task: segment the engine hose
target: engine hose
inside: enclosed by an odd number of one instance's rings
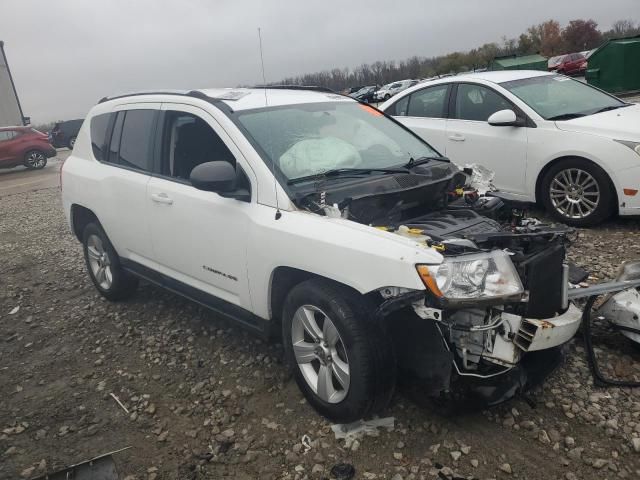
[[[591,326],[592,308],[599,295],[595,295],[588,298],[583,311],[583,336],[588,363],[596,386],[602,387],[607,386],[632,387],[640,387],[640,382],[634,381],[619,380],[606,378],[602,373],[598,364],[593,346],[592,339]]]

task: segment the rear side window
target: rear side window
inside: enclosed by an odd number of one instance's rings
[[[389,108],[386,112],[387,113],[393,116],[406,116],[409,99],[409,94],[399,100]]]
[[[125,113],[119,149],[118,163],[127,167],[148,171],[152,171],[152,139],[154,131],[156,116],[156,110],[130,110]]]
[[[14,131],[0,131],[0,142],[7,141],[13,139],[16,135]]]
[[[105,156],[107,136],[107,132],[110,120],[113,114],[109,113],[97,115],[92,118],[90,124],[90,129],[91,143],[94,156],[97,160],[102,161],[106,160]]]
[[[407,116],[417,117],[438,118],[445,118],[445,107],[447,99],[448,84],[422,89],[411,94],[408,107]]]

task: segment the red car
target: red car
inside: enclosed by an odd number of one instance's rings
[[[0,168],[11,168],[19,165],[23,165],[30,169],[43,169],[47,163],[47,159],[56,155],[56,151],[53,146],[49,143],[47,135],[32,128],[28,127],[0,127]]]
[[[564,56],[557,65],[554,69],[559,73],[570,76],[575,75],[580,75],[584,74],[587,68],[587,58],[583,54],[579,53],[573,53]]]

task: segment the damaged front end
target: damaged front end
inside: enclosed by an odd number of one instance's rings
[[[490,172],[477,168],[461,171],[451,164],[439,163],[413,169],[413,173],[380,176],[367,181],[343,182],[328,189],[321,181],[308,192],[299,192],[297,206],[323,215],[351,220],[411,239],[423,248],[435,249],[444,257],[441,264],[415,266],[426,290],[411,292],[389,286],[378,291],[380,303],[376,315],[388,330],[394,343],[398,365],[403,378],[411,378],[411,387],[432,396],[475,400],[475,406],[488,406],[503,402],[543,381],[562,361],[563,346],[575,335],[582,321],[583,313],[573,298],[588,296],[588,289],[572,289],[584,279],[565,258],[575,230],[563,225],[546,224],[528,216],[517,202],[491,188]],[[623,278],[602,305],[600,310],[613,318],[627,336],[640,340],[640,295]],[[640,269],[626,268],[626,277],[640,278]],[[581,295],[576,290],[587,291]]]
[[[546,377],[561,360],[560,347],[575,335],[581,320],[581,311],[568,301],[568,270],[566,252],[573,230],[564,226],[547,225],[525,216],[522,210],[513,207],[509,198],[493,191],[486,170],[462,170],[448,163],[438,163],[415,168],[412,173],[380,176],[367,181],[344,182],[329,188],[320,183],[308,192],[299,192],[298,205],[313,212],[367,224],[389,233],[409,238],[422,247],[435,249],[444,256],[440,265],[416,265],[417,273],[423,280],[426,290],[405,292],[390,287],[379,292],[382,300],[377,312],[391,333],[400,370],[412,377],[424,392],[437,396],[448,394],[477,397],[485,406],[500,403]]]
[[[400,368],[422,382],[423,389],[436,396],[446,393],[478,399],[484,405],[497,404],[512,397],[544,379],[561,361],[560,347],[574,336],[580,324],[582,312],[568,300],[568,266],[566,262],[566,250],[572,230],[566,227],[550,226],[531,219],[504,222],[481,215],[471,208],[455,208],[431,213],[407,223],[406,227],[413,235],[422,235],[444,255],[444,261],[438,266],[417,266],[427,291],[421,298],[412,298],[411,307],[396,311],[396,316],[387,322],[399,352],[398,360]],[[397,234],[407,234],[402,228]]]

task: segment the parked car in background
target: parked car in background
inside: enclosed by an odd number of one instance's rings
[[[548,61],[548,70],[551,71],[556,71],[558,66],[562,61],[562,59],[566,56],[564,55],[557,55],[559,56],[554,56],[549,58]]]
[[[361,86],[356,86],[348,87],[341,92],[345,94],[346,95],[350,95],[360,90],[366,86],[362,85],[359,85]]]
[[[72,150],[74,145],[83,121],[83,119],[75,119],[56,123],[49,134],[51,144],[57,148],[61,148],[66,147]]]
[[[583,75],[587,68],[587,59],[583,53],[574,53],[563,56],[562,58],[555,68],[555,72],[570,76],[579,75]]]
[[[400,81],[391,83],[383,86],[375,93],[374,98],[375,101],[380,101],[387,100],[398,93],[408,88],[417,84],[419,80],[412,80],[408,79]]]
[[[4,127],[0,128],[0,168],[11,168],[16,166],[23,165],[30,169],[40,169],[47,165],[47,159],[56,155],[56,151],[49,143],[46,135],[30,127],[18,126],[14,127]]]
[[[374,100],[374,95],[378,88],[375,84],[371,86],[367,86],[362,88],[356,92],[348,95],[357,100],[365,102],[370,103]]]
[[[380,109],[393,116],[459,165],[478,163],[494,171],[496,187],[524,201],[539,202],[560,221],[575,226],[595,225],[615,213],[622,215],[640,215],[640,105],[630,104],[582,82],[557,74],[533,71],[502,71],[469,74],[420,84],[381,105]]]

